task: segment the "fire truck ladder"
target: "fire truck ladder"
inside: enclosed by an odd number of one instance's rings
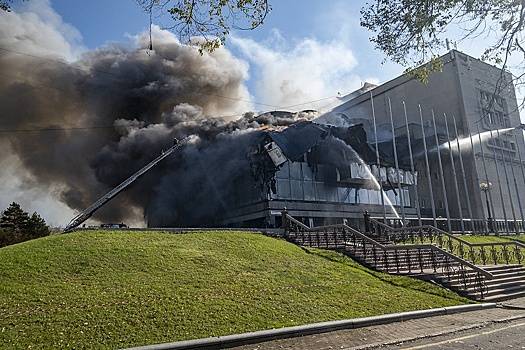
[[[189,141],[189,136],[179,141],[176,138],[172,147],[167,150],[162,152],[162,154],[149,163],[113,189],[104,195],[91,205],[72,219],[63,232],[68,232],[77,227],[91,217],[95,211],[96,211],[125,189],[140,177],[143,175],[165,158],[180,148]]]

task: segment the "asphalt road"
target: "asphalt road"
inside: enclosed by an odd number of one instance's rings
[[[383,347],[380,348],[389,350],[398,349],[411,350],[422,349],[441,350],[464,349],[485,349],[489,350],[504,349],[525,349],[525,320],[522,319],[513,321],[500,323],[489,326],[432,338]]]
[[[381,350],[418,349],[438,350],[443,349],[525,349],[525,297],[507,303],[514,308],[498,308],[447,315],[424,318],[354,329],[349,329],[294,338],[282,339],[237,347],[231,350],[348,350],[377,349]]]

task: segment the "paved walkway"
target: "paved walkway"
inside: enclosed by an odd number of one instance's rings
[[[502,323],[489,325],[485,327],[455,333],[437,337],[427,338],[410,342],[382,347],[380,349],[393,350],[413,350],[426,349],[433,350],[480,349],[492,350],[497,349],[525,349],[525,345],[523,337],[525,329],[525,320],[521,319]]]
[[[432,317],[363,328],[337,331],[333,332],[294,338],[279,340],[233,348],[237,350],[272,350],[295,349],[328,350],[343,349],[367,349],[422,339],[457,334],[468,330],[472,333],[487,328],[503,327],[513,320],[517,320],[518,326],[508,328],[510,333],[519,328],[520,333],[524,329],[519,322],[525,322],[525,298],[501,303],[514,308],[498,308],[478,311],[474,311],[458,314]]]

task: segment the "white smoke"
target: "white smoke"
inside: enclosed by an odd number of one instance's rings
[[[65,60],[70,61],[78,57],[79,53],[85,50],[81,44],[82,40],[81,34],[72,26],[64,22],[61,17],[52,8],[49,0],[31,0],[24,5],[18,12],[1,12],[0,16],[2,24],[0,27],[0,43],[5,47],[18,50],[29,54],[60,57]]]
[[[358,62],[350,48],[344,42],[336,41],[322,42],[312,38],[303,39],[291,45],[274,29],[274,37],[266,44],[259,43],[250,39],[235,37],[231,38],[232,43],[250,63],[257,80],[255,97],[259,100],[269,104],[284,107],[333,96],[334,98],[321,101],[315,103],[298,106],[293,110],[327,108],[337,105],[338,101],[335,97],[339,94],[344,95],[360,87],[363,81],[355,71]]]

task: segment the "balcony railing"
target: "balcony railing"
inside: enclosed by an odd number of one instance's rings
[[[522,242],[515,241],[484,243],[471,243],[463,239],[431,225],[398,227],[398,228],[387,225],[375,219],[370,219],[371,234],[383,237],[388,240],[396,244],[412,244],[416,243],[425,244],[433,244],[453,254],[474,264],[480,264],[485,265],[492,264],[496,265],[503,264],[522,264],[524,258],[525,246]]]

